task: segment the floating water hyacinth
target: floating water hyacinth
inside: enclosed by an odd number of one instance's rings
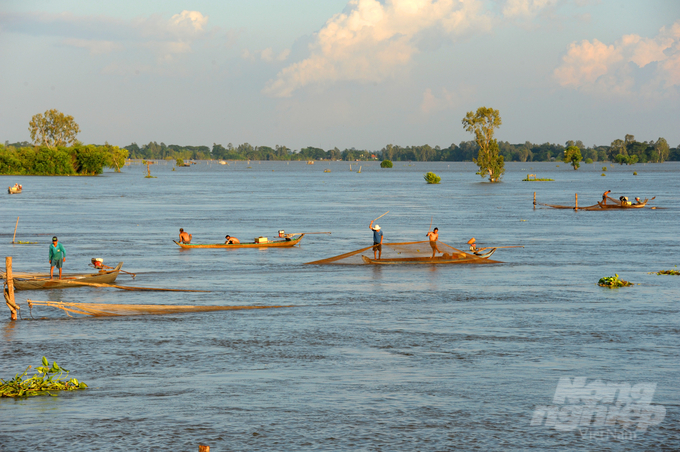
[[[10,380],[4,380],[0,379],[0,397],[26,397],[42,395],[56,396],[51,391],[70,391],[80,389],[84,389],[88,387],[85,383],[81,382],[74,378],[65,381],[63,377],[64,373],[68,376],[69,371],[62,368],[54,361],[50,367],[47,358],[43,356],[42,361],[43,366],[36,367],[36,374],[29,378],[24,379],[32,365],[30,366],[21,374],[16,374],[14,378]]]
[[[599,280],[597,285],[604,287],[613,288],[624,287],[633,285],[633,283],[619,279],[619,275],[615,273],[615,276],[611,277],[604,277]]]

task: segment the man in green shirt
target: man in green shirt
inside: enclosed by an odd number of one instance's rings
[[[49,261],[51,266],[50,271],[50,279],[53,279],[53,272],[55,265],[59,270],[59,279],[62,279],[62,266],[65,261],[65,250],[62,244],[58,242],[58,239],[55,235],[52,239],[52,244],[49,248]]]

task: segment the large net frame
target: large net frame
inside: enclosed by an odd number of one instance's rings
[[[218,311],[237,310],[272,309],[290,307],[294,306],[207,306],[185,305],[154,305],[120,304],[90,303],[74,302],[41,301],[33,300],[28,299],[27,303],[31,312],[33,308],[38,306],[54,308],[62,310],[68,315],[72,313],[97,317],[129,316],[144,315],[178,314],[185,313],[210,312]]]
[[[462,251],[440,241],[436,242],[437,251],[433,259],[433,249],[430,241],[419,241],[415,242],[382,243],[382,253],[376,252],[374,258],[374,245],[336,256],[307,263],[304,265],[325,265],[329,264],[342,265],[357,265],[391,263],[395,264],[406,263],[441,264],[488,264],[501,262],[487,258],[494,252],[483,252],[479,255]]]

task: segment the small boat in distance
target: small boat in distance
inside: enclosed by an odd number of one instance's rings
[[[8,187],[8,194],[20,194],[22,191],[22,185],[16,184],[12,187],[13,186]]]
[[[97,273],[91,274],[64,275],[61,280],[57,278],[51,279],[47,277],[25,278],[15,277],[13,280],[15,290],[31,290],[54,289],[59,289],[84,286],[88,283],[110,284],[114,283],[124,262],[120,262],[113,270],[107,271],[102,270]]]
[[[299,237],[295,238],[288,237],[283,240],[278,240],[255,242],[243,242],[236,244],[226,244],[222,243],[214,244],[190,244],[180,243],[174,240],[172,241],[183,249],[202,248],[254,248],[277,247],[292,247],[298,244],[305,235],[303,232]]]

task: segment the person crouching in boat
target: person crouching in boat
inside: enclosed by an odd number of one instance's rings
[[[180,243],[189,244],[190,244],[192,237],[192,235],[184,231],[183,228],[178,229],[180,233],[179,235],[179,239]]]
[[[627,197],[625,196],[621,196],[619,199],[620,202],[622,206],[630,206],[631,204]]]
[[[225,238],[225,244],[240,244],[240,243],[239,239],[229,236],[231,235],[226,235]]]
[[[376,224],[373,228],[373,220],[369,223],[369,227],[373,232],[373,242],[374,260],[377,254],[377,259],[381,259],[382,248],[383,238],[383,233],[381,230],[380,226]]]
[[[437,252],[441,253],[437,246],[438,234],[438,229],[436,226],[432,231],[427,233],[426,235],[429,239],[432,250],[433,251],[432,258],[434,258]]]
[[[469,250],[473,252],[476,252],[477,250],[476,239],[473,237],[467,242],[469,246]]]
[[[611,190],[608,190],[604,192],[602,196],[602,204],[605,205],[606,205],[608,194],[611,193]]]
[[[643,203],[639,197],[636,197],[635,200],[636,201],[634,205],[639,205],[643,204]]]

